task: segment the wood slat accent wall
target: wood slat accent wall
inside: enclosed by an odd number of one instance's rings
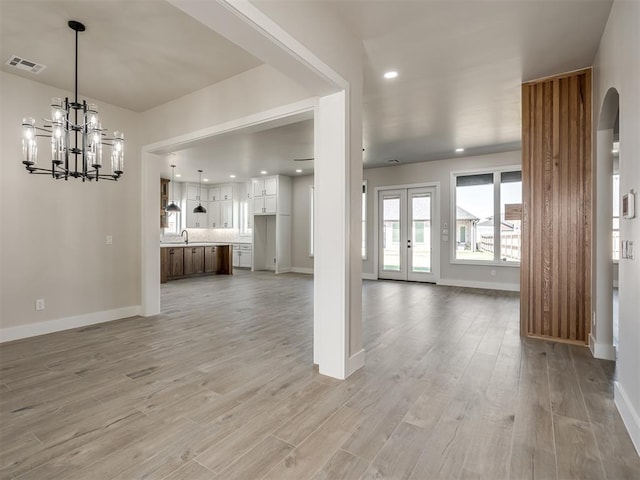
[[[527,83],[522,85],[523,153],[522,173],[523,185],[523,208],[521,282],[521,327],[523,335],[547,338],[574,343],[587,343],[590,328],[591,292],[592,190],[591,129],[592,105],[591,68],[555,77]]]

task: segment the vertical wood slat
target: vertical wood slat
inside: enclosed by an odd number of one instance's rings
[[[575,343],[587,343],[590,327],[591,297],[591,189],[591,69],[524,84],[522,88],[523,128],[523,212],[521,278],[521,330],[524,335],[547,338]]]

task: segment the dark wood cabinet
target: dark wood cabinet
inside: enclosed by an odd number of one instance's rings
[[[205,246],[205,273],[215,273],[217,270],[217,263],[218,265],[217,256],[217,252],[218,246]]]
[[[184,275],[192,275],[197,274],[204,273],[205,269],[205,262],[204,247],[184,247]]]
[[[193,276],[209,274],[233,274],[232,257],[233,249],[231,245],[216,245],[214,246],[201,246],[191,247],[187,246],[173,247],[164,247],[160,249],[161,271],[161,283],[189,276]]]
[[[168,258],[168,269],[169,267],[167,278],[171,279],[183,277],[185,275],[184,268],[183,247],[177,248],[169,248]]]

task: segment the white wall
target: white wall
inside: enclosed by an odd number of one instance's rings
[[[368,182],[367,205],[367,260],[363,261],[363,273],[365,277],[375,276],[374,263],[374,241],[376,233],[374,217],[375,202],[377,202],[375,189],[379,187],[435,182],[440,182],[440,208],[441,222],[450,223],[451,208],[450,201],[450,186],[451,172],[479,169],[488,169],[521,164],[521,151],[471,157],[456,158],[412,164],[368,169],[363,170],[363,178]],[[519,289],[520,268],[497,265],[486,266],[450,264],[450,243],[441,243],[441,278],[443,283],[460,284],[471,282],[497,288]],[[313,184],[313,176],[294,177],[293,188],[294,201],[292,219],[293,265],[295,269],[313,269],[313,260],[308,256],[309,234],[309,186]],[[496,270],[496,275],[491,277],[491,270]]]
[[[309,92],[293,81],[268,65],[262,65],[154,108],[148,110],[142,114],[144,145],[207,128],[212,126],[308,98]]]
[[[314,181],[313,175],[306,175],[299,177],[294,177],[292,183],[292,267],[296,270],[307,272],[313,270],[314,260],[310,255],[310,189],[313,185]]]
[[[617,89],[620,97],[620,193],[634,189],[635,193],[640,193],[640,110],[640,1],[615,1],[594,62],[594,118],[598,118],[607,91],[612,87]],[[640,245],[640,214],[633,220],[620,220],[620,240],[634,240],[636,253],[635,260],[619,260],[619,339],[617,363],[617,379],[615,393],[615,400],[636,447],[640,452],[640,318],[638,313],[640,309],[640,256],[638,252]],[[636,210],[640,207],[636,199]],[[596,270],[594,278],[599,277]]]
[[[107,320],[136,313],[140,302],[139,188],[140,184],[139,143],[139,114],[96,100],[103,124],[111,133],[116,129],[125,132],[125,173],[120,181],[83,182],[78,180],[55,180],[45,175],[29,175],[21,162],[21,124],[23,116],[31,116],[42,126],[42,119],[50,116],[51,97],[72,96],[71,92],[64,91],[2,72],[0,91],[2,102],[0,131],[2,136],[1,149],[1,237],[0,325],[3,341],[94,321]],[[39,140],[39,164],[50,164],[50,147],[46,138]],[[44,311],[34,311],[34,300],[43,297],[46,307]],[[106,245],[106,235],[113,235],[113,245]]]

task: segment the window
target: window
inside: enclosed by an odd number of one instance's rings
[[[310,257],[314,257],[314,187],[313,184],[310,188]]]
[[[454,206],[455,236],[453,250],[453,259],[457,261],[482,262],[520,262],[522,194],[521,170],[510,170],[467,174],[454,174]]]
[[[366,203],[367,181],[365,180],[362,185],[362,259],[366,260],[367,256],[366,239],[366,212],[367,214]]]
[[[165,230],[165,234],[169,233],[180,234],[180,212],[170,212],[166,214],[167,216],[167,226]]]
[[[619,231],[620,219],[620,175],[617,173],[613,173],[613,220],[612,227],[613,225],[612,238],[612,259],[616,261],[619,260],[620,254],[619,250],[620,246],[620,235]]]

